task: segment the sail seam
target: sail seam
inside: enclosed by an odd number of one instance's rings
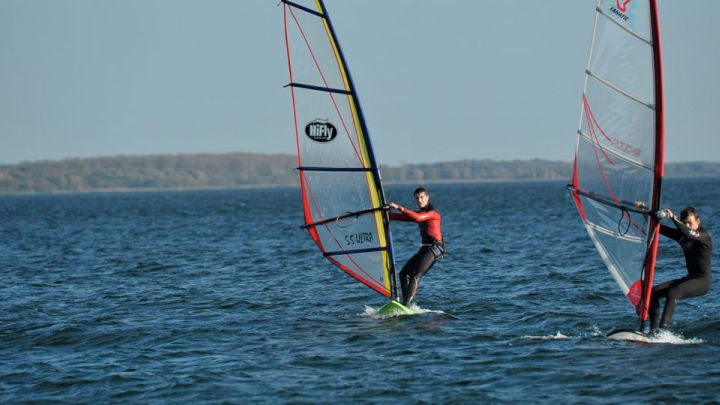
[[[653,46],[651,41],[644,38],[639,34],[627,27],[621,24],[599,7],[596,7],[596,11],[602,15],[622,29],[628,33],[632,35],[641,41],[652,47]]]

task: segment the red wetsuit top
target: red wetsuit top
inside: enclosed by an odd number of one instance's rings
[[[442,243],[443,241],[441,230],[441,214],[433,208],[429,203],[428,206],[420,211],[413,211],[403,207],[399,207],[400,213],[390,213],[389,215],[391,220],[394,220],[406,222],[414,222],[418,223],[420,233],[423,244],[433,244],[438,242]]]

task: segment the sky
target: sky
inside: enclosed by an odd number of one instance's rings
[[[283,32],[282,9],[275,0],[0,0],[0,165],[37,160],[135,154],[226,153],[230,152],[295,153],[291,106]],[[379,164],[426,163],[467,159],[545,159],[567,161],[573,160],[584,75],[592,31],[595,0],[325,0],[355,83]],[[715,71],[719,65],[720,0],[659,0],[660,5],[666,96],[666,161],[720,161],[720,138],[715,124],[720,104],[720,79]]]

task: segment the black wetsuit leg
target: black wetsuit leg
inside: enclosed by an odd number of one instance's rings
[[[670,322],[674,314],[677,302],[679,300],[703,295],[709,291],[710,287],[710,280],[705,278],[692,278],[684,277],[684,278],[668,281],[653,288],[651,299],[650,307],[651,329],[655,329],[659,325],[660,328],[666,328]],[[659,303],[660,298],[666,299],[662,317],[660,320]]]
[[[415,296],[420,280],[430,269],[436,260],[431,248],[424,245],[404,266],[400,274],[400,279],[404,305],[410,305]]]

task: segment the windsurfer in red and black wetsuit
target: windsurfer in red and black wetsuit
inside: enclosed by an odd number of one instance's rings
[[[421,246],[419,250],[405,265],[400,273],[400,280],[404,305],[410,305],[415,297],[420,280],[430,269],[436,261],[443,257],[445,252],[444,243],[441,231],[441,214],[430,204],[430,196],[425,188],[419,187],[413,192],[419,211],[413,211],[391,202],[390,207],[399,211],[399,213],[389,213],[390,219],[400,221],[418,223],[421,237]]]
[[[659,211],[657,216],[671,218],[675,225],[675,229],[661,224],[660,230],[662,235],[666,236],[678,242],[682,248],[685,257],[688,275],[682,278],[668,281],[653,288],[651,298],[650,308],[651,331],[666,328],[674,313],[677,301],[685,298],[701,296],[709,291],[711,284],[711,268],[712,240],[710,235],[700,224],[700,217],[694,207],[687,207],[681,211],[679,221],[670,210]],[[659,302],[660,298],[666,298],[664,310],[660,319]]]

